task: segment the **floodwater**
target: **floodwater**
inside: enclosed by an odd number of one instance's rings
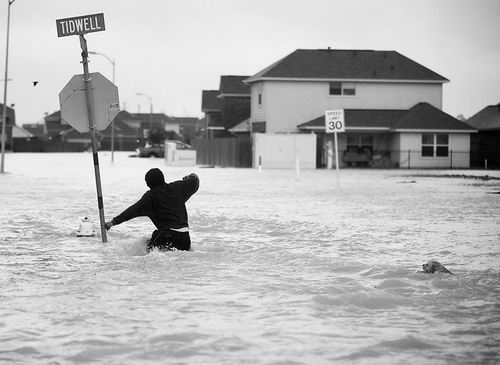
[[[147,218],[139,218],[114,227],[108,233],[108,243],[102,244],[99,238],[75,238],[81,219],[88,215],[99,233],[97,203],[92,158],[90,153],[60,154],[6,154],[6,174],[0,176],[0,363],[15,364],[350,364],[491,364],[500,362],[500,180],[429,175],[463,174],[500,177],[500,171],[341,170],[338,186],[335,170],[301,170],[299,180],[294,170],[264,170],[260,175],[256,169],[166,167],[161,159],[128,158],[128,153],[115,153],[115,162],[111,164],[109,152],[100,154],[105,214],[109,220],[135,201],[146,191],[143,175],[151,167],[161,167],[169,181],[195,171],[201,178],[200,190],[188,201],[193,252],[145,253],[144,241],[154,228]],[[421,274],[421,264],[436,259],[455,274]]]

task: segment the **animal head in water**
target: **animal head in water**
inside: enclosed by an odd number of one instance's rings
[[[430,261],[422,265],[424,272],[429,273],[440,272],[452,274],[449,270],[445,268],[442,264],[436,261]]]

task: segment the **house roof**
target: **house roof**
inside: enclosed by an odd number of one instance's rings
[[[229,129],[229,132],[234,133],[250,132],[250,119],[248,118],[244,120],[240,122],[240,123]]]
[[[355,50],[339,50],[335,49],[315,50],[298,49],[282,59],[249,78],[246,82],[254,82],[260,79],[321,79],[374,80],[387,80],[394,81],[401,80],[419,82],[425,81],[443,83],[449,80],[429,69],[395,51]]]
[[[217,98],[218,94],[219,94],[219,90],[202,90],[202,111],[205,112],[216,111],[220,111],[220,99]]]
[[[185,126],[196,126],[200,121],[201,120],[196,117],[172,117],[173,123],[174,123]]]
[[[57,111],[44,117],[44,119],[46,122],[49,121],[61,121],[61,114],[60,110],[58,111]]]
[[[23,124],[22,127],[24,129],[31,133],[34,136],[38,137],[43,136],[45,132],[44,131],[45,128],[43,124]]]
[[[13,138],[30,138],[35,137],[35,135],[29,131],[22,127],[20,127],[16,125],[13,126],[12,134]]]
[[[428,103],[418,103],[402,116],[395,124],[394,129],[424,129],[435,130],[433,129],[472,131],[473,128]]]
[[[90,140],[90,136],[89,132],[81,133],[76,130],[76,129],[71,128],[67,130],[61,133],[61,134],[66,140],[71,139],[75,140],[76,139],[86,139]]]
[[[500,103],[496,105],[491,105],[486,107],[474,115],[465,122],[471,126],[480,131],[485,130],[500,130]]]
[[[122,110],[117,115],[114,119],[114,123],[110,123],[106,129],[100,132],[105,135],[111,135],[112,131],[111,130],[111,126],[114,125],[114,132],[117,137],[119,135],[124,136],[135,136],[138,134],[138,130],[127,123],[127,121],[136,120],[138,119],[134,115]]]
[[[243,76],[225,75],[220,78],[219,96],[250,96],[250,86],[242,81],[249,79],[249,76]]]
[[[54,119],[46,119],[45,123],[46,129],[46,134],[51,137],[53,137],[62,134],[62,132],[66,131],[73,128],[70,125],[60,119],[58,120]]]
[[[173,123],[173,122],[172,118],[168,116],[163,113],[135,113],[132,115],[138,119],[144,124],[150,123],[151,120],[153,124]]]
[[[471,127],[427,103],[419,103],[407,110],[367,109],[345,109],[344,114],[346,129],[355,130],[363,129],[368,130],[385,130],[389,131],[422,130],[443,130],[459,132],[471,132],[475,131]],[[310,121],[298,125],[298,129],[309,130],[325,130],[325,117],[322,115]]]

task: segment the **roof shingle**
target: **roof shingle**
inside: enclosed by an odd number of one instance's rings
[[[364,128],[368,129],[384,128],[390,130],[443,130],[466,131],[474,130],[469,126],[428,103],[418,103],[409,110],[363,109],[344,109],[344,115],[346,128]],[[325,125],[324,115],[323,115],[308,122],[298,125],[298,129],[322,129]]]
[[[474,115],[465,122],[473,127],[478,130],[500,130],[500,103],[496,105],[491,105],[486,107]]]
[[[224,75],[226,76],[221,76],[220,81],[220,94],[240,94],[243,96],[250,96],[250,86],[242,81],[247,80],[249,76],[242,76]]]
[[[399,80],[445,82],[450,81],[442,76],[395,51],[355,50],[312,50],[298,49],[274,64],[261,71],[248,79],[249,83],[261,78],[297,78],[320,79],[351,79],[374,80]]]
[[[219,94],[219,90],[202,90],[202,110],[203,112],[212,111],[220,111],[220,99],[217,98],[218,94]]]

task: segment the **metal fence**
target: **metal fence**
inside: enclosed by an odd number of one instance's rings
[[[416,168],[430,168],[461,169],[470,167],[470,151],[457,151],[449,150],[446,156],[424,156],[421,150],[400,150],[398,151],[379,151],[360,153],[354,153],[351,151],[340,151],[339,156],[344,165],[351,166],[363,166],[377,168],[405,168],[409,169]]]

